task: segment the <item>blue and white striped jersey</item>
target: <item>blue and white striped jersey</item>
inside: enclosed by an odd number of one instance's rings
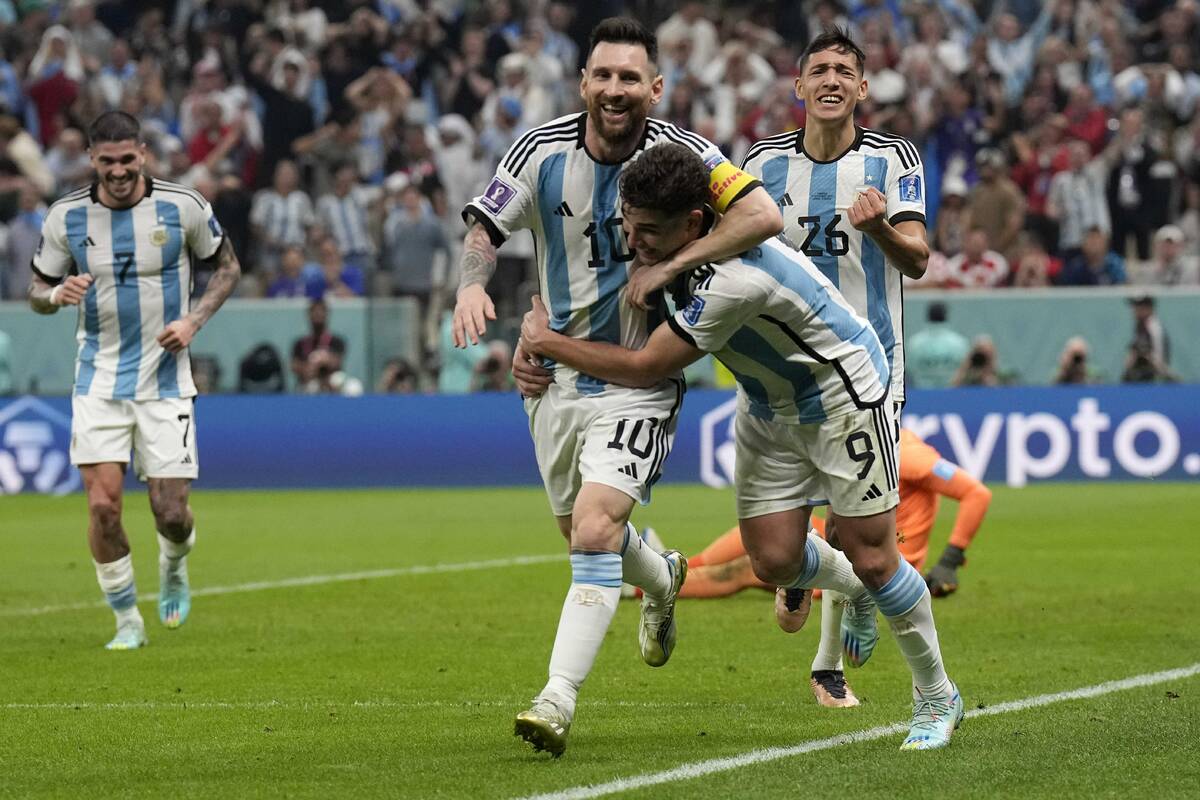
[[[856,138],[847,152],[829,162],[814,161],[804,150],[803,129],[763,139],[749,149],[742,168],[759,178],[781,209],[785,223],[784,236],[809,257],[857,312],[868,319],[882,343],[890,366],[893,400],[904,401],[904,374],[902,276],[876,244],[847,221],[846,214],[862,187],[873,186],[887,197],[887,219],[893,224],[908,220],[925,221],[924,182],[923,168],[916,148],[904,138],[856,126]]]
[[[644,136],[635,152],[622,163],[597,162],[584,146],[586,112],[561,117],[528,132],[510,148],[484,192],[466,205],[463,218],[470,224],[473,218],[484,225],[497,246],[519,229],[529,229],[534,235],[541,294],[550,316],[550,328],[569,336],[637,348],[643,347],[652,328],[662,320],[662,311],[643,312],[633,308],[623,298],[633,254],[627,245],[622,226],[619,180],[622,170],[650,146],[667,141],[685,145],[701,156],[709,170],[713,205],[721,211],[760,183],[743,175],[725,159],[717,147],[701,137],[660,120],[648,119]],[[561,387],[584,394],[597,394],[608,386],[604,381],[560,364],[554,366],[555,380]]]
[[[133,208],[111,209],[101,204],[95,184],[71,192],[49,207],[42,229],[42,239],[31,265],[36,273],[50,284],[58,284],[67,274],[92,274],[95,279],[80,307],[77,334],[79,345],[74,392],[78,396],[139,400],[195,396],[188,353],[173,354],[164,350],[155,339],[168,323],[188,314],[192,279],[192,260],[212,258],[224,236],[209,204],[200,193],[181,185],[146,177],[146,194]]]
[[[355,186],[344,196],[340,197],[332,192],[321,196],[317,202],[316,211],[318,220],[331,232],[343,257],[375,255],[375,245],[369,230],[369,210],[373,199],[380,194],[376,187]]]
[[[889,371],[884,351],[870,324],[855,311],[809,258],[791,248],[782,239],[773,239],[737,257],[696,269],[688,276],[689,299],[667,323],[686,341],[719,359],[737,378],[740,408],[758,418],[788,424],[816,423],[859,409],[872,408],[887,399]]]

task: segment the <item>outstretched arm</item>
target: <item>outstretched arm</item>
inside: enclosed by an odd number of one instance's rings
[[[182,318],[170,322],[158,336],[157,340],[168,352],[177,353],[188,347],[195,335],[220,307],[231,294],[239,281],[241,273],[240,265],[229,238],[225,237],[212,258],[205,260],[209,263],[215,263],[216,268],[202,296],[194,309]]]
[[[522,327],[520,346],[526,351],[567,364],[584,373],[617,384],[635,388],[651,387],[702,357],[704,353],[684,340],[667,325],[659,325],[643,349],[631,350],[617,345],[588,341],[562,335],[551,330],[547,312],[539,296],[533,296],[533,309],[525,315]]]

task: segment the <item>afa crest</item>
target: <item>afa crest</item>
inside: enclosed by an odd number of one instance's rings
[[[150,231],[149,238],[150,243],[157,247],[162,247],[166,245],[169,237],[165,227],[156,227]]]

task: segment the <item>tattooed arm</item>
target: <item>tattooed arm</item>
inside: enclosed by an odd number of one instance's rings
[[[486,320],[496,320],[495,306],[484,288],[496,269],[497,255],[496,250],[484,225],[476,221],[465,236],[463,252],[460,263],[460,279],[453,319],[453,339],[456,347],[466,347],[468,343],[477,344],[486,331]]]
[[[83,299],[93,280],[93,276],[89,274],[67,276],[62,282],[54,286],[35,273],[28,292],[31,308],[37,313],[46,315],[56,313],[62,305],[78,305]]]
[[[215,263],[216,269],[210,280],[204,293],[194,309],[182,318],[170,322],[158,336],[157,340],[168,352],[177,353],[188,347],[195,335],[221,306],[234,290],[241,275],[240,265],[229,239],[224,237],[215,255],[206,262]]]

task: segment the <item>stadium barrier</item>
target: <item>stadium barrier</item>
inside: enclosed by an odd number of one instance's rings
[[[453,396],[204,396],[197,400],[197,432],[201,469],[200,488],[426,487],[536,485],[539,481],[521,399],[514,394]],[[963,389],[911,391],[903,422],[968,471],[990,482],[1021,486],[1031,481],[1132,480],[1195,480],[1200,473],[1200,386],[1161,386]],[[70,398],[25,397],[0,401],[0,493],[30,492],[69,493],[80,489],[78,473],[68,465]],[[696,390],[686,395],[673,450],[662,481],[728,486],[733,473],[732,424],[736,401],[731,392]]]

